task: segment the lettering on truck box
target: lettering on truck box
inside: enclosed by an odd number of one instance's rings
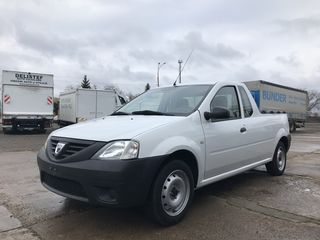
[[[269,91],[265,91],[264,89],[263,94],[263,98],[264,100],[280,102],[286,102],[286,95],[281,93]]]
[[[302,97],[293,96],[275,92],[269,91],[264,91],[266,90],[262,91],[263,100],[270,101],[278,102],[283,103],[288,103],[294,105],[306,106],[306,99]],[[253,97],[256,102],[258,107],[260,107],[260,91],[258,90],[254,91],[250,91]]]
[[[32,86],[49,87],[53,87],[53,75],[49,74],[32,73],[28,72],[29,73],[23,72],[18,72],[3,70],[2,77],[2,85],[21,85]]]

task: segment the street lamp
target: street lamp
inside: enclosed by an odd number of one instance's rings
[[[181,74],[182,70],[181,65],[183,62],[184,61],[180,59],[178,60],[179,68],[179,82],[181,85]]]
[[[157,86],[159,87],[160,86],[159,79],[159,72],[161,67],[167,63],[165,62],[162,63],[158,62],[157,77]]]

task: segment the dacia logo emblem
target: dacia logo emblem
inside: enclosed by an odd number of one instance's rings
[[[59,142],[56,146],[55,151],[56,152],[54,152],[56,156],[60,153],[65,146],[67,144]]]

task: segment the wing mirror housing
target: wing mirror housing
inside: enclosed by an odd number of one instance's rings
[[[215,119],[217,120],[226,119],[230,118],[230,114],[229,110],[228,110],[224,108],[219,107],[215,107],[212,112],[204,112],[204,118],[207,120]]]

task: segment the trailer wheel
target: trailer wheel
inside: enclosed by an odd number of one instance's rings
[[[291,133],[296,131],[296,126],[294,120],[290,120],[289,122],[289,126],[290,130]]]
[[[9,132],[10,131],[6,128],[3,128],[3,132],[4,134],[8,134]]]
[[[44,127],[40,127],[39,132],[44,134],[45,132],[46,134],[46,129]]]

